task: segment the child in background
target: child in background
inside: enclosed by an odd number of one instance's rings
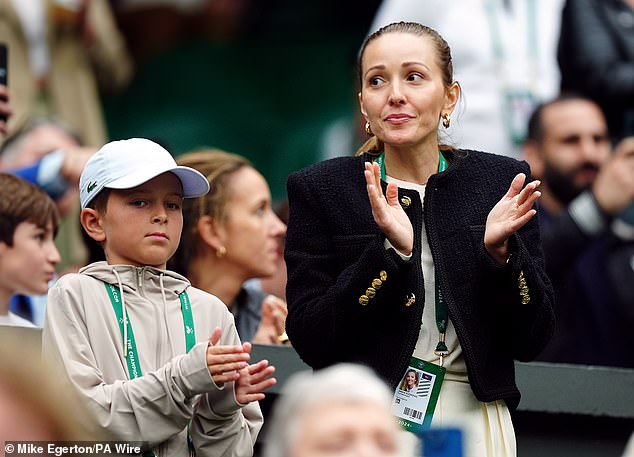
[[[80,179],[81,222],[85,232],[104,247],[106,261],[93,263],[73,274],[63,276],[51,290],[43,334],[43,350],[45,357],[62,367],[100,424],[120,440],[144,442],[144,448],[162,456],[181,456],[194,453],[198,456],[250,456],[263,420],[257,400],[264,399],[263,391],[276,382],[270,377],[275,369],[264,360],[249,366],[251,344],[241,344],[231,314],[219,299],[191,286],[186,278],[166,269],[166,263],[178,246],[182,228],[182,199],[203,195],[210,189],[206,178],[194,169],[177,165],[169,152],[149,140],[136,138],[107,143],[87,162]]]
[[[9,301],[14,294],[46,294],[49,282],[53,279],[56,265],[60,262],[60,256],[54,244],[54,238],[58,227],[59,219],[55,203],[42,191],[33,185],[13,175],[0,172],[0,325],[35,327],[29,321],[9,312]]]

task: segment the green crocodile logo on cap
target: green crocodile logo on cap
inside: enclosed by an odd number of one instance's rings
[[[93,191],[97,186],[97,182],[96,181],[88,183],[87,188],[87,192],[89,193]]]

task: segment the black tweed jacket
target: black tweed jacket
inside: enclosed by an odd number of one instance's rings
[[[437,274],[463,351],[473,392],[480,401],[505,400],[512,410],[519,404],[520,394],[515,382],[514,360],[529,361],[536,357],[550,338],[554,328],[553,289],[545,273],[538,224],[535,218],[511,238],[511,259],[505,267],[498,266],[484,249],[483,238],[486,218],[489,211],[506,192],[514,176],[519,172],[529,175],[528,165],[509,158],[481,152],[457,150],[446,154],[451,166],[444,172],[430,177],[425,194],[424,211],[417,192],[399,189],[399,200],[413,223],[415,236],[414,251],[410,260],[403,261],[395,251],[384,247],[384,237],[374,222],[366,191],[363,168],[369,156],[339,158],[319,163],[292,174],[287,182],[290,211],[285,255],[288,266],[287,300],[288,304],[287,332],[296,351],[307,364],[316,369],[344,361],[367,364],[395,388],[407,366],[417,340],[424,306],[424,287],[420,256],[422,223],[424,219]]]

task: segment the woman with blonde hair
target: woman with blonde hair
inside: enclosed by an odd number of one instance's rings
[[[206,176],[212,188],[207,195],[194,199],[187,199],[183,205],[183,229],[180,246],[170,262],[170,267],[190,279],[193,285],[217,296],[226,304],[235,316],[237,330],[242,340],[263,344],[278,344],[287,341],[285,334],[286,304],[281,298],[266,294],[257,288],[245,287],[245,282],[250,279],[268,277],[275,273],[282,255],[280,242],[286,232],[286,226],[274,213],[271,206],[271,194],[265,179],[245,157],[214,149],[202,149],[182,155],[177,159],[178,164],[194,168]]]
[[[430,386],[430,397],[438,398],[411,416],[411,403],[394,401],[394,414],[419,426],[444,427],[469,420],[465,454],[472,456],[516,457],[516,442],[511,415],[521,397],[515,378],[515,360],[532,361],[543,349],[554,331],[553,289],[545,270],[535,203],[540,196],[539,181],[531,180],[529,164],[491,153],[455,148],[439,139],[439,127],[448,128],[461,90],[454,78],[449,44],[435,31],[419,23],[401,22],[387,25],[366,38],[358,57],[359,108],[366,121],[366,132],[370,137],[355,157],[342,157],[324,161],[291,174],[288,179],[289,219],[285,254],[288,267],[287,297],[289,308],[287,331],[297,353],[311,368],[318,369],[342,362],[364,363],[374,369],[396,391],[408,369],[416,369]]]

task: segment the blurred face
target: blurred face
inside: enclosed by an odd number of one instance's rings
[[[2,413],[0,416],[0,436],[9,437],[13,440],[43,440],[41,441],[55,440],[60,438],[54,431],[52,426],[38,409],[23,398],[17,395],[11,388],[0,381],[0,410]]]
[[[286,234],[286,225],[276,216],[271,207],[271,197],[268,185],[262,175],[250,167],[244,167],[232,174],[229,180],[230,190],[230,195],[225,208],[225,218],[221,225],[220,234],[223,245],[227,248],[226,261],[233,265],[240,275],[245,279],[270,276],[275,273],[282,255],[280,239]]]
[[[308,409],[300,416],[299,431],[290,449],[289,457],[391,457],[397,455],[397,440],[398,428],[395,420],[390,411],[372,402],[346,402],[331,400]]]
[[[416,376],[414,372],[410,371],[411,372],[408,372],[406,376],[406,381],[409,388],[410,386],[410,388],[416,385]]]
[[[16,168],[31,165],[42,158],[49,153],[59,149],[71,149],[79,146],[76,140],[58,127],[51,125],[41,125],[33,130],[22,141],[21,145],[17,154],[10,156],[4,165],[7,167]]]
[[[0,157],[1,168],[16,168],[30,166],[41,159],[48,154],[57,150],[63,150],[76,149],[79,145],[75,138],[65,132],[57,126],[44,124],[36,128],[21,140],[19,150],[7,157]],[[75,186],[70,186],[68,190],[60,198],[56,199],[56,204],[59,212],[62,217],[66,216],[78,203],[78,191]]]
[[[450,114],[460,91],[456,84],[446,92],[442,77],[442,73],[437,63],[437,51],[431,39],[407,33],[387,33],[367,44],[362,60],[362,89],[359,97],[361,110],[375,135],[386,144],[386,148],[397,146],[415,146],[427,144],[437,147],[437,130],[441,114]]]
[[[182,212],[182,187],[179,179],[171,173],[165,173],[135,188],[124,190],[112,190],[109,197],[105,214],[99,215],[104,238],[105,248],[106,257],[109,264],[125,264],[137,266],[151,266],[165,270],[167,261],[174,253],[178,246],[183,225]]]
[[[14,234],[13,245],[9,246],[3,242],[0,242],[0,288],[3,292],[27,294],[41,295],[47,293],[49,281],[53,279],[56,264],[60,262],[60,256],[55,246],[53,236],[53,228],[51,223],[47,224],[46,228],[39,227],[32,222],[24,221],[17,226]]]
[[[567,203],[593,183],[600,168],[610,156],[611,149],[608,136],[607,126],[603,115],[597,106],[592,103],[582,100],[568,100],[551,105],[545,108],[542,119],[545,135],[541,146],[543,166],[543,181],[557,199],[563,203]]]

